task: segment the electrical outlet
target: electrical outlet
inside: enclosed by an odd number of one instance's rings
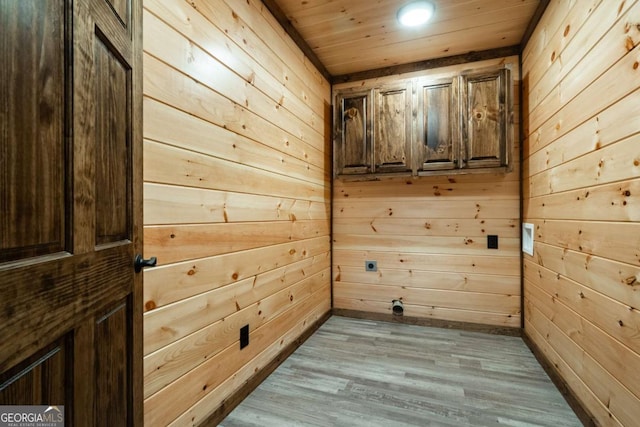
[[[365,261],[365,271],[376,272],[377,270],[377,261]]]
[[[240,330],[240,349],[242,349],[249,345],[249,325],[244,325]]]
[[[498,236],[496,235],[488,235],[487,238],[487,248],[490,249],[498,249]]]

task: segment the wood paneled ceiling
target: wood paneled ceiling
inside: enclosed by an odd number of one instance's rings
[[[264,2],[275,4],[290,22],[332,76],[337,76],[428,60],[511,46],[519,45],[540,4],[541,0],[432,0],[436,7],[435,15],[427,25],[417,29],[401,27],[396,18],[398,9],[411,0],[271,0]]]

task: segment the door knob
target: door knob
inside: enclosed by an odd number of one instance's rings
[[[157,264],[157,257],[152,257],[148,259],[144,259],[141,254],[137,254],[135,257],[134,262],[135,272],[139,272],[145,267],[155,267]]]

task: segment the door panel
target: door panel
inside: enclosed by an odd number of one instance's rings
[[[393,171],[405,171],[411,169],[411,92],[410,87],[403,86],[399,87],[387,87],[375,90],[376,107],[375,114],[375,133],[374,148],[375,168],[376,172]]]
[[[95,60],[96,108],[95,112],[96,124],[95,129],[96,157],[95,161],[96,177],[95,187],[96,205],[96,244],[99,245],[129,239],[131,208],[130,198],[131,178],[129,171],[131,162],[130,141],[131,118],[129,97],[131,73],[126,64],[121,61],[100,37],[95,37]]]
[[[468,109],[470,115],[469,120],[469,160],[492,158],[499,158],[499,142],[495,135],[499,135],[500,123],[500,114],[499,83],[497,78],[490,79],[477,79],[468,81],[468,88],[469,100]]]
[[[368,151],[366,135],[366,97],[361,97],[344,99],[343,101],[344,143],[344,163],[345,167],[364,167],[368,166]]]
[[[336,149],[335,154],[338,166],[336,174],[359,174],[371,172],[372,157],[370,132],[371,122],[370,106],[371,91],[357,93],[341,94],[336,98],[339,106],[336,121]]]
[[[457,167],[459,151],[458,113],[456,109],[457,101],[457,79],[450,79],[446,81],[421,85],[422,89],[422,98],[421,102],[424,131],[422,137],[423,158],[421,168],[425,170],[444,169],[453,169]]]
[[[129,21],[131,6],[129,0],[107,0],[114,12],[121,21],[123,26],[126,28],[129,27],[130,23]]]
[[[141,74],[141,2],[93,0],[14,0],[0,2],[0,39],[11,41],[2,45],[3,53],[12,58],[9,66],[2,69],[0,87],[5,114],[0,117],[2,167],[0,187],[2,242],[0,249],[0,298],[3,302],[0,319],[0,403],[64,405],[67,425],[142,425],[142,324],[141,295],[142,275],[134,273],[133,260],[142,247]]]
[[[13,369],[3,374],[0,378],[0,403],[8,405],[44,405],[51,401],[61,403],[67,400],[65,396],[69,394],[69,388],[66,383],[67,340],[63,338],[49,347],[40,352],[33,357],[29,358]]]
[[[130,340],[123,338],[128,336],[127,331],[131,330],[129,311],[132,309],[129,299],[125,299],[121,304],[101,317],[96,322],[96,329],[95,342],[105,344],[96,346],[96,374],[95,381],[96,399],[96,413],[101,414],[109,414],[109,417],[97,417],[95,425],[108,427],[116,425],[127,425],[129,416],[127,403],[130,399],[128,382],[130,377],[129,368],[129,362],[132,351]]]
[[[2,140],[0,147],[0,175],[4,188],[15,188],[15,191],[1,191],[0,196],[0,262],[15,260],[25,257],[59,252],[65,249],[64,175],[65,171],[64,130],[65,98],[64,92],[65,70],[65,5],[63,0],[45,2],[23,1],[3,2],[0,26],[3,36],[0,45],[0,56],[3,60],[0,76],[0,133]]]
[[[506,165],[507,129],[508,121],[507,91],[510,84],[509,70],[503,69],[496,72],[473,74],[464,77],[466,88],[464,104],[464,112],[466,116],[466,146],[468,167],[493,167]]]
[[[132,275],[122,275],[123,271],[133,270],[132,265],[131,250],[124,245],[109,249],[80,255],[69,255],[62,258],[44,261],[40,258],[18,263],[12,268],[7,265],[0,267],[0,293],[3,297],[3,309],[0,313],[0,321],[2,325],[0,332],[0,366],[3,372],[26,357],[36,352],[43,346],[65,334],[77,324],[84,322],[87,317],[111,301],[118,301],[131,292]]]

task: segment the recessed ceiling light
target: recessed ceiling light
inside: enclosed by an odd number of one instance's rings
[[[430,1],[415,1],[408,4],[399,9],[397,16],[399,22],[404,26],[413,27],[421,25],[427,22],[432,16],[435,10],[435,6]]]

